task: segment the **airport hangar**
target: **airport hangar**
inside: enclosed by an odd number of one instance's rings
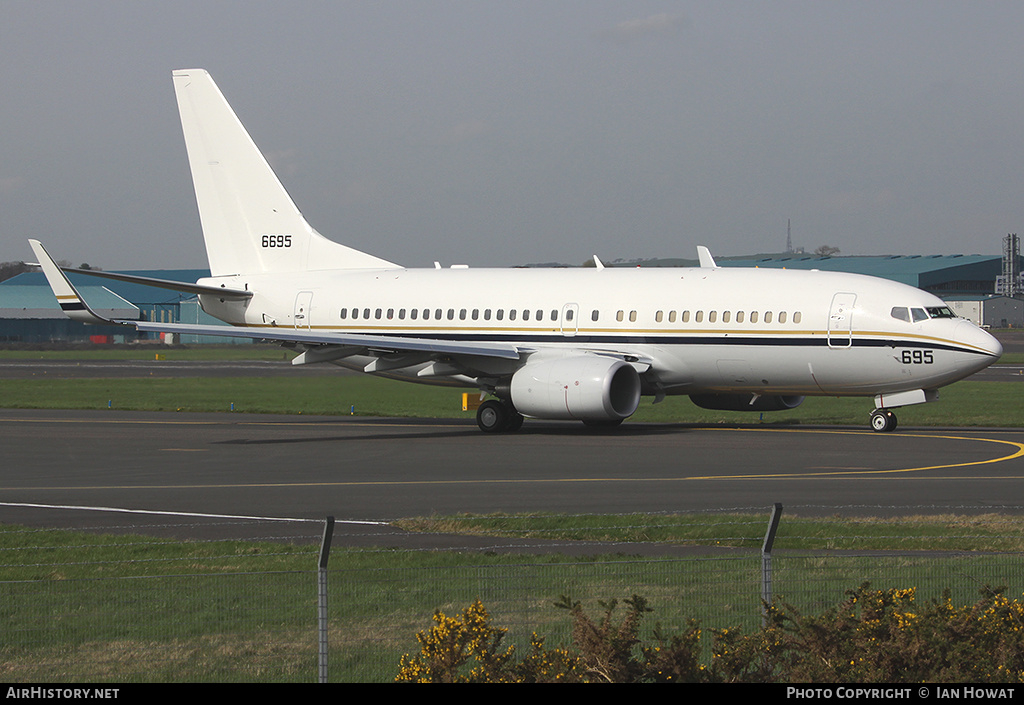
[[[897,281],[934,293],[947,301],[954,312],[981,325],[1000,328],[1024,326],[1024,300],[996,295],[996,282],[1003,271],[1002,256],[958,255],[824,256],[800,254],[775,254],[717,259],[718,265],[724,267],[762,267],[842,271],[870,275]],[[61,311],[41,271],[21,274],[0,283],[0,343],[35,343],[68,342],[119,343],[159,340],[157,336],[138,333],[120,326],[92,326],[70,320]],[[70,273],[70,279],[100,315],[134,320],[215,324],[221,323],[203,312],[196,297],[158,288]],[[192,283],[209,275],[209,270],[147,270],[122,273]],[[694,260],[658,259],[614,264],[609,266],[698,266]],[[164,342],[185,343],[246,343],[244,339],[184,336]]]

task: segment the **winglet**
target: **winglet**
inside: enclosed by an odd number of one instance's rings
[[[716,268],[717,266],[709,250],[706,246],[701,245],[697,247],[700,267],[705,268]]]
[[[99,324],[122,323],[99,316],[92,311],[40,242],[30,238],[29,243],[33,250],[62,311],[71,319],[86,323]]]

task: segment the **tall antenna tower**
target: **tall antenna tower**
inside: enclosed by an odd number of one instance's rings
[[[997,282],[997,293],[1012,297],[1022,293],[1019,262],[1020,262],[1020,245],[1017,233],[1012,233],[1005,236],[1003,244],[1002,275]]]
[[[793,253],[793,249],[791,237],[791,219],[787,219],[787,237],[785,253],[789,254]]]

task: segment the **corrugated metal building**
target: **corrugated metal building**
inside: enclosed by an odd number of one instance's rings
[[[107,337],[112,342],[130,342],[155,337],[121,326],[98,326],[72,321],[60,309],[44,275],[40,272],[22,274],[0,283],[0,342],[83,342]],[[196,297],[165,289],[104,279],[102,286],[96,283],[102,280],[85,275],[70,273],[69,277],[84,299],[102,316],[123,319],[168,322],[184,322],[208,324],[223,324],[201,310]],[[209,275],[209,270],[143,270],[121,272],[126,274],[191,283]],[[248,343],[246,339],[186,336],[177,343]]]
[[[1012,328],[1024,327],[1024,300],[998,295],[989,296],[953,296],[945,299],[955,314],[968,319],[980,326],[994,328]]]

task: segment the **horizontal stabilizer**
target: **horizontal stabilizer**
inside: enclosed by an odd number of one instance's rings
[[[61,267],[62,272],[80,274],[176,291],[195,295],[204,294],[217,296],[224,299],[235,300],[243,300],[253,297],[251,291],[222,287],[218,287],[168,280],[96,270],[88,270],[73,268]]]

